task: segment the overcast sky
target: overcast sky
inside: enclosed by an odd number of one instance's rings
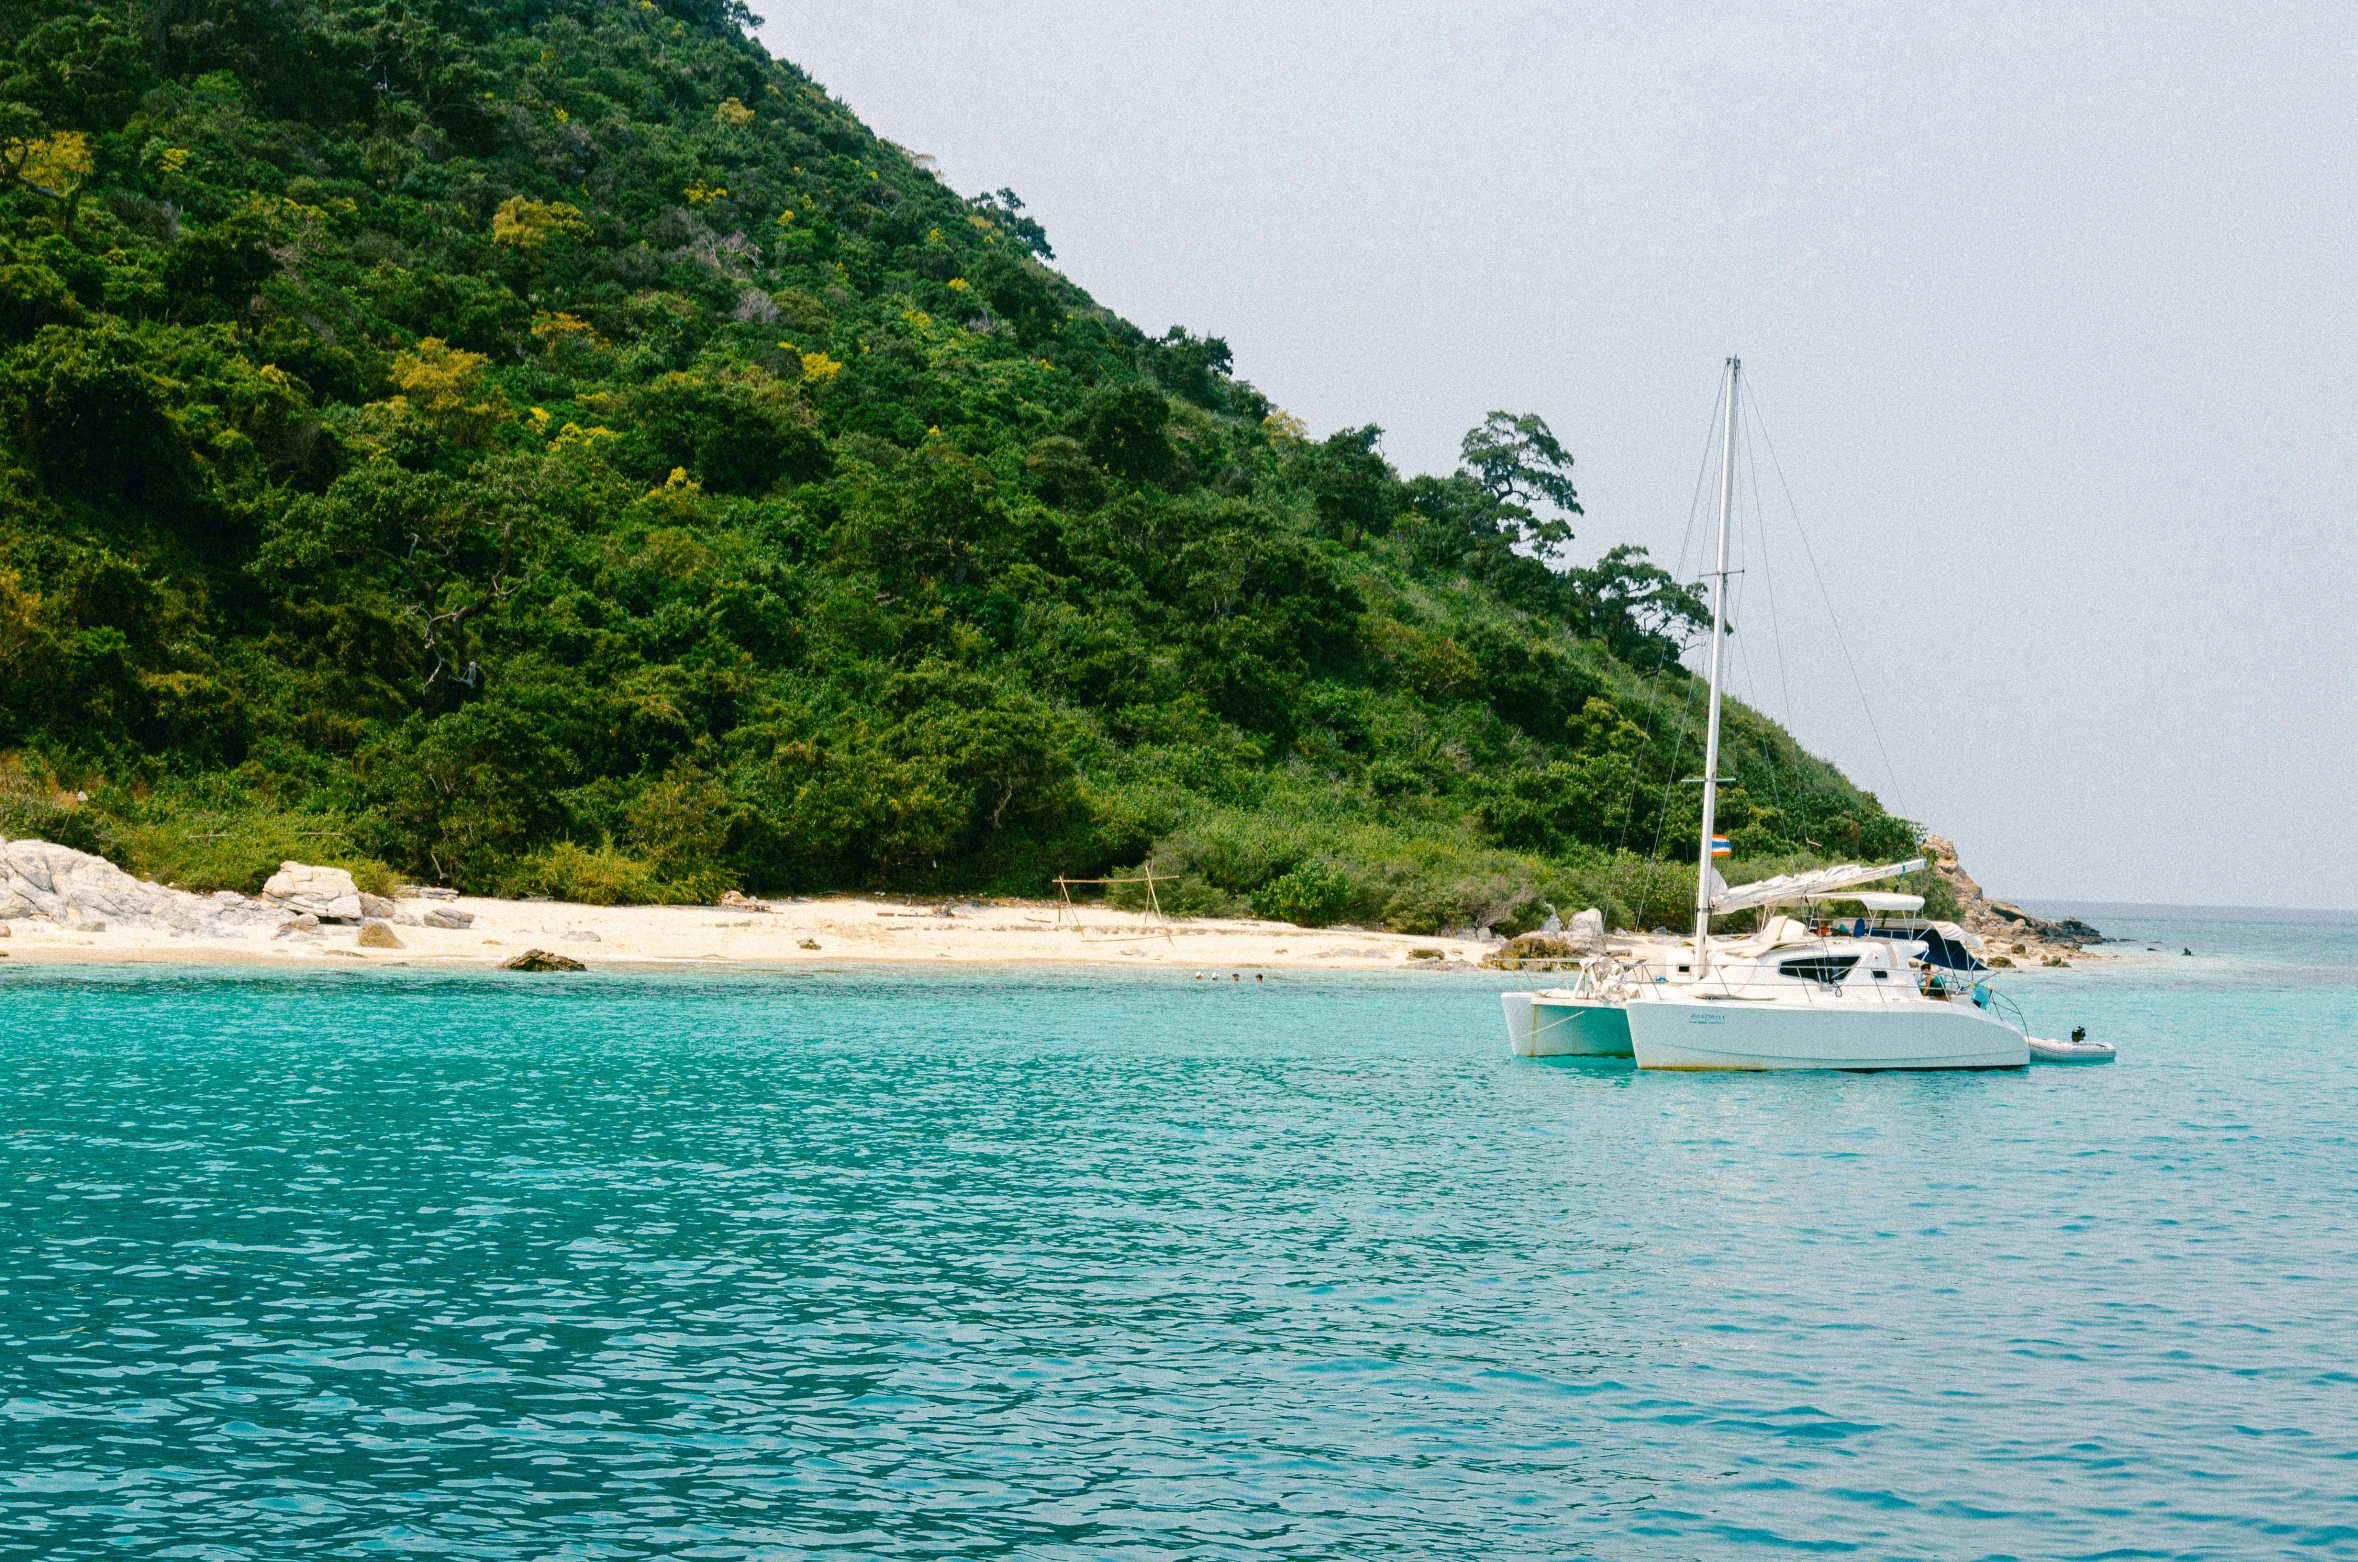
[[[2358,202],[2358,6],[1540,6],[1181,3],[767,4],[766,41],[966,193],[1012,185],[1046,226],[1062,270],[1148,331],[1175,323],[1228,340],[1239,372],[1320,433],[1373,420],[1404,472],[1450,470],[1460,434],[1492,408],[1540,412],[1574,453],[1585,510],[1575,558],[1630,540],[1678,561],[1722,359],[1740,353],[1809,542],[1805,551],[1766,458],[1746,591],[1776,586],[1745,604],[1736,688],[1801,736],[1900,812],[1958,840],[1967,868],[2005,897],[2358,907]],[[1832,625],[1837,620],[1866,686],[1864,707]]]

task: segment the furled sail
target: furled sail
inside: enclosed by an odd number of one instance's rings
[[[1925,868],[1925,859],[1918,857],[1901,863],[1871,867],[1846,864],[1773,877],[1730,889],[1714,883],[1710,909],[1715,914],[1826,897],[1844,889],[1902,875]]]

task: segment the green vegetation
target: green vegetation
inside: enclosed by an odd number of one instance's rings
[[[1587,568],[1552,567],[1579,511],[1569,456],[1538,417],[1497,414],[1467,436],[1459,472],[1402,480],[1369,425],[1316,440],[1241,379],[1218,338],[1136,330],[1049,267],[1048,239],[1011,191],[963,199],[745,36],[743,11],[711,1],[0,0],[0,749],[12,754],[0,828],[89,843],[168,881],[251,888],[285,855],[468,887],[622,902],[842,887],[1041,894],[1047,878],[1157,861],[1182,907],[1433,930],[1474,922],[1531,926],[1551,900],[1661,921],[1689,894],[1699,698],[1675,657],[1700,612],[1694,595],[1627,546]],[[1762,718],[1733,710],[1723,819],[1752,873],[1807,857],[1897,853],[1913,832]]]

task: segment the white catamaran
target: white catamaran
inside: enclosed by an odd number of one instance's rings
[[[1954,979],[1960,966],[1974,971],[1971,936],[1947,923],[1886,925],[1881,913],[1921,911],[1921,897],[1862,892],[1858,887],[1922,868],[1922,859],[1874,867],[1840,865],[1728,888],[1713,866],[1721,722],[1730,513],[1735,499],[1734,445],[1739,363],[1732,357],[1726,367],[1720,498],[1695,917],[1692,939],[1631,945],[1590,958],[1572,989],[1503,994],[1511,1047],[1527,1056],[1631,1056],[1644,1069],[1906,1069],[2025,1067],[2034,1047],[2021,1025],[1999,1016],[2001,1001],[1980,981]],[[1764,923],[1755,933],[1713,941],[1711,918],[1758,908]],[[1844,928],[1826,922],[1817,907],[1832,900],[1862,903],[1879,916]],[[1805,917],[1769,913],[1782,905],[1805,908]]]

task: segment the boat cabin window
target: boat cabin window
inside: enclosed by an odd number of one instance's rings
[[[1859,955],[1816,955],[1783,961],[1778,968],[1782,975],[1815,982],[1829,987],[1838,986],[1858,962]]]

